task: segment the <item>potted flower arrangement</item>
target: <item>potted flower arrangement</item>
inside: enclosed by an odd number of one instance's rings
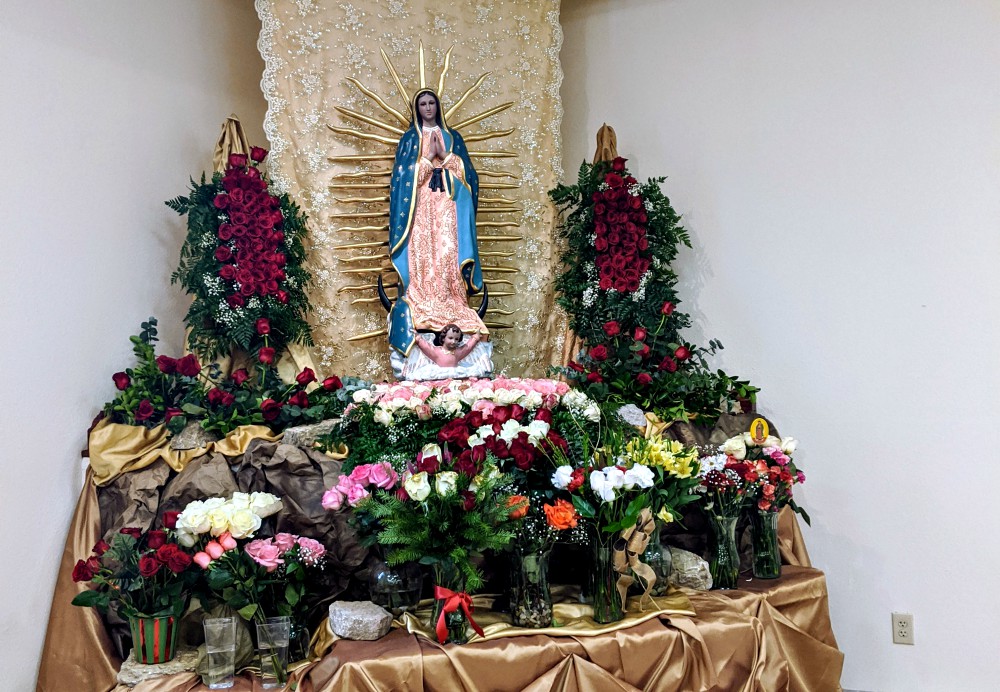
[[[750,517],[751,537],[753,548],[753,575],[759,578],[776,578],[780,576],[781,566],[777,524],[778,514],[783,507],[788,506],[810,524],[809,515],[794,501],[792,486],[805,482],[805,476],[791,458],[799,443],[794,438],[769,436],[754,438],[749,432],[728,439],[721,448],[722,452],[740,463],[737,468],[746,486],[746,510]]]
[[[136,661],[143,663],[160,663],[170,660],[176,652],[179,619],[186,609],[198,575],[191,568],[193,557],[179,545],[173,527],[177,513],[167,512],[164,517],[165,530],[157,529],[144,532],[137,528],[125,527],[108,542],[102,539],[95,545],[90,557],[78,561],[73,570],[73,581],[88,582],[96,586],[75,595],[73,605],[98,608],[103,613],[111,607],[128,622],[131,630]]]

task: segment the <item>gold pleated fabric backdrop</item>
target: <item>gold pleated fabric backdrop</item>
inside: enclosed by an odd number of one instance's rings
[[[345,226],[380,225],[386,221],[335,216],[372,210],[374,205],[347,206],[338,199],[384,195],[386,191],[330,189],[334,183],[371,182],[371,178],[344,178],[344,174],[391,168],[391,161],[331,161],[330,156],[391,154],[395,148],[374,138],[362,139],[332,131],[328,125],[396,139],[399,135],[335,111],[336,106],[406,129],[347,79],[354,78],[402,114],[408,111],[379,52],[383,49],[410,95],[419,87],[419,46],[423,44],[428,85],[436,87],[448,50],[453,46],[441,101],[446,111],[485,73],[490,73],[449,122],[449,126],[509,101],[514,105],[463,129],[478,171],[511,172],[517,179],[493,175],[481,176],[481,198],[491,198],[517,213],[481,212],[479,234],[484,267],[499,267],[484,273],[493,297],[486,321],[510,326],[492,329],[497,371],[511,375],[538,376],[560,358],[565,320],[554,305],[552,283],[558,256],[553,237],[554,211],[546,194],[562,177],[560,130],[562,120],[559,0],[358,0],[330,3],[301,0],[256,0],[262,27],[259,46],[266,65],[262,87],[269,104],[264,126],[271,145],[269,172],[274,181],[297,201],[310,218],[309,268],[315,277],[312,298],[316,361],[322,370],[380,379],[390,374],[386,336],[351,342],[347,338],[384,329],[387,318],[371,287],[377,275],[363,272],[366,260],[343,261],[348,258],[385,253],[373,245],[388,238],[385,232],[340,230]],[[509,136],[477,140],[474,135],[513,129]],[[518,241],[489,241],[489,235],[522,236]],[[336,245],[369,244],[364,249],[337,250]],[[495,156],[504,151],[516,153],[516,157]]]

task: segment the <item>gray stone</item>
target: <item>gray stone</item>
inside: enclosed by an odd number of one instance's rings
[[[641,409],[633,404],[628,404],[621,407],[617,410],[618,416],[628,424],[641,428],[646,428],[647,422],[644,413]]]
[[[370,601],[336,601],[329,606],[329,619],[332,630],[338,636],[345,639],[370,641],[379,639],[387,634],[391,626],[393,617],[388,611]]]
[[[187,450],[205,447],[211,442],[219,440],[220,436],[215,433],[207,431],[202,427],[199,421],[191,421],[178,433],[171,438],[170,443],[170,448],[174,450]]]
[[[282,443],[299,447],[312,448],[318,438],[331,432],[340,419],[329,419],[314,424],[290,427],[285,430],[282,439]]]
[[[146,680],[162,676],[189,671],[195,671],[199,660],[199,655],[197,649],[180,649],[172,660],[161,664],[143,664],[136,662],[133,651],[123,663],[117,677],[119,683],[132,687]]]
[[[699,590],[708,590],[712,588],[713,582],[708,562],[696,554],[670,545],[672,563],[669,580],[673,584]]]

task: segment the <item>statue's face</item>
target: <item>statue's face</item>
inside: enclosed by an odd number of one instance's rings
[[[450,329],[443,339],[443,346],[449,351],[455,351],[461,343],[463,336],[462,332],[454,329]]]
[[[437,100],[431,93],[425,93],[418,98],[417,105],[417,110],[424,123],[432,125],[435,124],[438,109]]]

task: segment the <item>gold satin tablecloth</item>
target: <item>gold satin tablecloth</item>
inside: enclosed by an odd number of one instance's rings
[[[532,634],[473,642],[459,646],[442,644],[397,628],[376,642],[336,641],[323,659],[298,669],[293,675],[300,692],[384,692],[524,691],[537,692],[699,690],[718,692],[837,691],[844,656],[837,649],[828,614],[825,577],[816,569],[786,565],[781,579],[745,581],[738,590],[704,592],[682,589],[698,613],[695,617],[672,615],[646,620],[626,629],[593,636],[552,636]],[[183,674],[139,684],[133,692],[185,692],[205,689],[195,675]],[[248,692],[255,689],[252,676],[238,675],[234,690]],[[127,692],[123,685],[114,692]]]

